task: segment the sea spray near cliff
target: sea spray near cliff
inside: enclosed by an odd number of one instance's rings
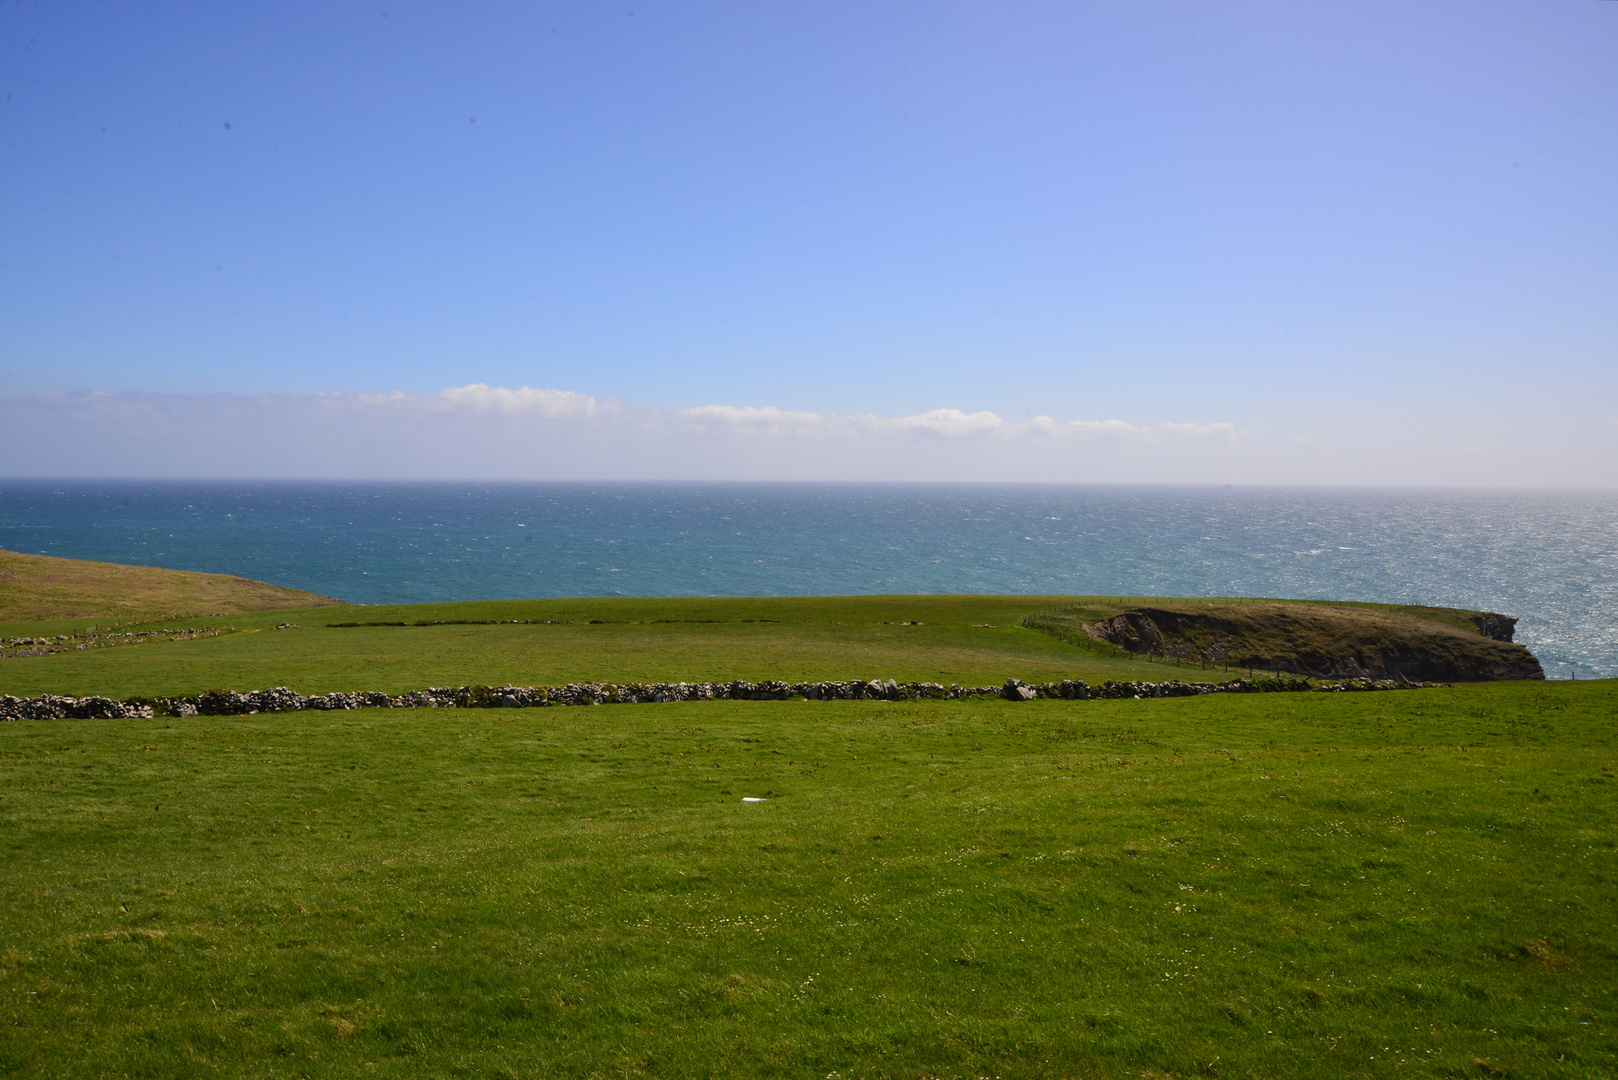
[[[1618,675],[1618,493],[1591,492],[1022,485],[520,483],[400,483],[57,482],[0,480],[0,547],[26,552],[236,574],[367,603],[533,596],[638,595],[781,595],[966,592],[1187,596],[1269,596],[1419,603],[1491,610],[1520,616],[1516,639],[1534,650],[1551,678]]]

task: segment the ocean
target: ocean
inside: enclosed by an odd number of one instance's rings
[[[1320,598],[1456,606],[1518,615],[1517,639],[1535,652],[1551,678],[1618,677],[1618,492],[969,484],[70,482],[0,480],[0,547],[15,551],[241,575],[367,604],[519,597],[615,595],[773,595],[972,592]]]

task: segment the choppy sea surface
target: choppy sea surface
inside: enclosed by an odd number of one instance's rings
[[[1551,678],[1618,676],[1618,492],[1043,485],[550,483],[56,482],[0,480],[0,546],[14,551],[236,574],[365,603],[588,595],[773,595],[967,592],[1319,598],[1426,604],[1492,610],[1521,617],[1516,638],[1534,650]]]

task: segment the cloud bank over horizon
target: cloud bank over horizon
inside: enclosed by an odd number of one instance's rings
[[[559,480],[968,481],[1388,484],[1390,474],[1415,485],[1612,486],[1611,454],[1581,452],[1563,431],[1559,441],[1498,439],[1426,428],[1368,427],[1348,438],[1311,429],[1245,428],[1218,418],[1140,424],[1114,418],[1061,420],[1043,413],[1012,421],[993,411],[943,407],[901,417],[716,404],[677,409],[632,404],[571,390],[473,383],[429,393],[192,394],[86,392],[0,395],[0,477]],[[1611,446],[1612,424],[1590,435]]]

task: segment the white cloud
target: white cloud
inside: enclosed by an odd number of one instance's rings
[[[630,407],[569,390],[474,383],[431,393],[216,395],[113,393],[25,395],[0,398],[0,475],[468,478],[829,479],[1035,480],[1184,479],[1209,467],[1207,456],[1174,449],[1179,443],[1230,440],[1231,424],[1173,423],[1148,428],[1114,420],[1060,422],[1046,415],[1014,425],[992,411],[943,408],[894,417],[713,404],[676,411]]]
[[[886,421],[871,417],[876,424],[900,431],[912,431],[927,432],[950,437],[976,436],[1002,432],[1005,428],[1004,421],[996,413],[985,411],[968,414],[959,409],[941,408],[913,416],[901,417]]]
[[[1038,416],[1021,425],[1021,429],[1028,433],[1058,438],[1092,439],[1105,438],[1123,439],[1128,438],[1150,442],[1174,439],[1215,439],[1229,442],[1237,436],[1235,425],[1228,422],[1219,422],[1208,424],[1165,422],[1154,427],[1133,425],[1119,420],[1080,420],[1061,423],[1048,416]]]
[[[1389,417],[1379,426],[1324,420],[1245,430],[1228,421],[1180,420],[1144,424],[1112,418],[1060,420],[1047,414],[1013,422],[992,411],[943,408],[896,416],[790,410],[775,406],[711,404],[677,411],[627,405],[568,390],[471,384],[432,393],[209,395],[122,393],[0,395],[0,476],[425,479],[868,480],[1249,483],[1489,484],[1613,486],[1618,478],[1603,415],[1577,432],[1519,430],[1483,445],[1467,422],[1442,430]]]
[[[850,436],[887,436],[911,434],[937,435],[954,438],[1002,433],[1010,430],[996,413],[985,411],[970,414],[958,409],[937,409],[915,415],[889,418],[871,414],[847,415],[783,410],[772,406],[733,406],[716,404],[689,408],[674,414],[675,418],[693,423],[706,433],[717,429],[785,435],[840,434]]]
[[[1139,437],[1148,433],[1149,429],[1135,426],[1119,420],[1084,420],[1061,423],[1048,416],[1042,415],[1024,423],[1021,427],[1029,433],[1056,438],[1072,438],[1091,439],[1108,436],[1118,438],[1134,436]]]
[[[1079,420],[1061,423],[1046,415],[1013,426],[995,412],[940,408],[913,415],[888,417],[867,413],[853,415],[787,410],[772,406],[709,404],[667,413],[654,409],[640,410],[640,418],[671,431],[711,435],[762,434],[785,437],[837,434],[856,437],[896,437],[939,436],[951,439],[994,437],[1016,439],[1034,435],[1061,438],[1131,438],[1141,441],[1196,438],[1232,438],[1236,430],[1231,423],[1164,423],[1155,427],[1137,426],[1118,420]],[[357,396],[368,405],[406,407],[426,403],[476,413],[543,420],[593,418],[612,423],[623,409],[611,408],[589,395],[566,390],[492,387],[482,383],[450,388],[419,399],[402,393]]]
[[[1192,439],[1215,439],[1230,441],[1237,431],[1233,423],[1165,423],[1155,426],[1136,426],[1120,420],[1079,420],[1062,423],[1048,416],[1039,416],[1019,424],[1010,424],[993,411],[966,412],[955,408],[941,408],[910,416],[884,417],[868,413],[851,416],[787,410],[772,407],[715,405],[688,408],[673,414],[675,421],[686,421],[704,434],[732,432],[798,436],[829,433],[873,437],[938,436],[950,439],[993,437],[1012,440],[1030,436],[1065,439],[1093,439],[1105,437],[1150,442]]]
[[[552,418],[595,415],[601,407],[593,396],[572,391],[524,387],[513,389],[478,383],[441,390],[436,396],[439,401],[451,407],[477,412],[489,412],[512,416],[529,416]],[[388,395],[385,400],[408,400],[404,394]]]
[[[782,410],[773,406],[757,407],[739,407],[724,405],[708,405],[680,410],[674,417],[688,422],[704,433],[716,430],[735,430],[765,432],[774,434],[823,432],[840,426],[837,417],[819,413]]]
[[[1237,437],[1237,430],[1234,424],[1227,422],[1217,422],[1209,424],[1181,423],[1164,423],[1157,426],[1154,432],[1165,437],[1185,439],[1218,439],[1229,442]]]

